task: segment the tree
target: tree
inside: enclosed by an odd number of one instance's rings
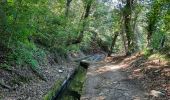
[[[85,8],[85,14],[84,12],[82,16],[84,16],[82,20],[81,19],[82,23],[82,27],[77,38],[72,40],[68,42],[68,45],[73,44],[77,44],[81,42],[83,38],[86,25],[87,25],[87,18],[89,17],[90,11],[93,1],[94,0],[86,0],[85,2],[84,0]]]
[[[108,51],[108,56],[111,56],[112,52],[116,42],[116,40],[119,34],[119,32],[115,32],[115,34],[112,40],[112,41],[109,52]]]
[[[165,25],[165,21],[163,17],[167,15],[166,14],[169,8],[168,7],[168,1],[166,0],[156,0],[151,2],[151,6],[150,10],[147,15],[148,20],[147,35],[147,46],[152,49],[159,49],[163,47],[164,45],[165,40],[166,36],[165,34],[167,31],[165,30],[165,26],[166,26],[169,24]]]
[[[126,3],[123,10],[124,25],[125,26],[124,29],[125,27],[126,36],[127,40],[128,52],[133,52],[134,50],[134,48],[133,48],[135,45],[134,40],[133,42],[134,36],[134,32],[133,34],[131,22],[132,20],[131,21],[132,17],[132,13],[134,2],[134,0],[126,0]]]
[[[150,12],[148,14],[148,25],[147,29],[148,33],[147,36],[147,45],[150,46],[151,44],[151,40],[152,36],[156,29],[156,24],[159,18],[160,9],[160,5],[157,0],[154,0],[156,1],[152,1],[154,2],[152,3]]]

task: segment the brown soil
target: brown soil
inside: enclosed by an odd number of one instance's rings
[[[61,63],[61,62],[65,61],[62,59],[58,60],[60,61],[60,64],[56,62],[53,56],[55,55],[51,54],[48,54],[46,58],[44,58],[45,60],[45,62],[41,62],[40,66],[41,70],[41,72],[44,76],[46,80],[47,81],[44,81],[35,75],[35,73],[29,69],[30,68],[26,66],[20,67],[15,67],[11,70],[13,71],[8,71],[1,69],[0,70],[0,78],[1,84],[3,80],[3,82],[5,86],[9,86],[9,88],[5,88],[1,86],[0,87],[0,100],[42,100],[42,99],[47,92],[51,89],[57,80],[62,80],[66,78],[74,69],[77,65],[78,64],[73,62],[67,63],[68,62]]]
[[[139,53],[135,54],[130,57],[124,59],[124,63],[125,62],[130,65],[129,66],[123,69],[131,73],[129,77],[133,78],[131,79],[136,79],[140,81],[142,84],[144,88],[148,93],[148,100],[170,100],[170,87],[169,89],[170,83],[170,65],[168,61],[164,61],[158,58],[150,59],[145,59],[143,55]],[[158,97],[153,96],[151,92],[151,91],[155,90],[158,91],[162,93],[162,95]]]
[[[170,78],[168,75],[169,75],[170,71],[167,63],[156,60],[152,61],[147,59],[145,59],[143,55],[139,53],[137,53],[130,56],[129,57],[121,56],[109,57],[104,61],[97,64],[92,64],[88,70],[86,83],[85,83],[83,95],[82,94],[81,100],[168,100],[170,99],[169,95],[170,91],[170,86],[169,84],[170,82],[168,78]],[[159,91],[161,94],[157,97],[152,94],[151,91]]]

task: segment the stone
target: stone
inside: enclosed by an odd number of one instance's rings
[[[63,71],[62,70],[58,70],[59,73],[63,73]]]
[[[150,95],[156,97],[160,97],[165,95],[165,94],[159,91],[153,90],[151,90]]]

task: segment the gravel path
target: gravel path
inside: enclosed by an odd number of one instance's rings
[[[121,67],[127,66],[120,63],[119,64],[103,63],[99,63],[97,64],[93,64],[89,67],[87,75],[87,80],[86,80],[83,94],[81,98],[81,100],[148,100],[145,98],[145,94],[146,94],[143,89],[139,82],[136,80],[128,78],[128,73],[124,71],[120,70],[123,68]]]

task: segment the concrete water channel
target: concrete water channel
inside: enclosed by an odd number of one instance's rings
[[[88,66],[85,66],[85,68],[82,66],[78,66],[74,71],[74,72],[67,77],[67,79],[62,81],[58,80],[54,86],[44,98],[44,100],[79,100],[81,95],[82,90],[85,79],[86,74],[87,70],[86,67]]]
[[[44,100],[80,100],[80,99],[82,92],[83,86],[86,79],[86,75],[88,67],[90,64],[90,62],[94,62],[102,60],[103,54],[102,56],[98,54],[92,56],[86,57],[83,59],[79,60],[79,66],[69,75],[68,76],[65,80],[57,80],[55,84],[49,92],[44,96]]]
[[[88,65],[89,67],[89,62],[86,60],[81,60],[78,67],[69,75],[68,76],[65,80],[57,80],[55,84],[49,92],[44,96],[44,100],[80,100],[81,95],[82,91],[83,85],[84,84],[87,71]],[[91,56],[87,58],[84,59],[87,59],[91,57]]]

